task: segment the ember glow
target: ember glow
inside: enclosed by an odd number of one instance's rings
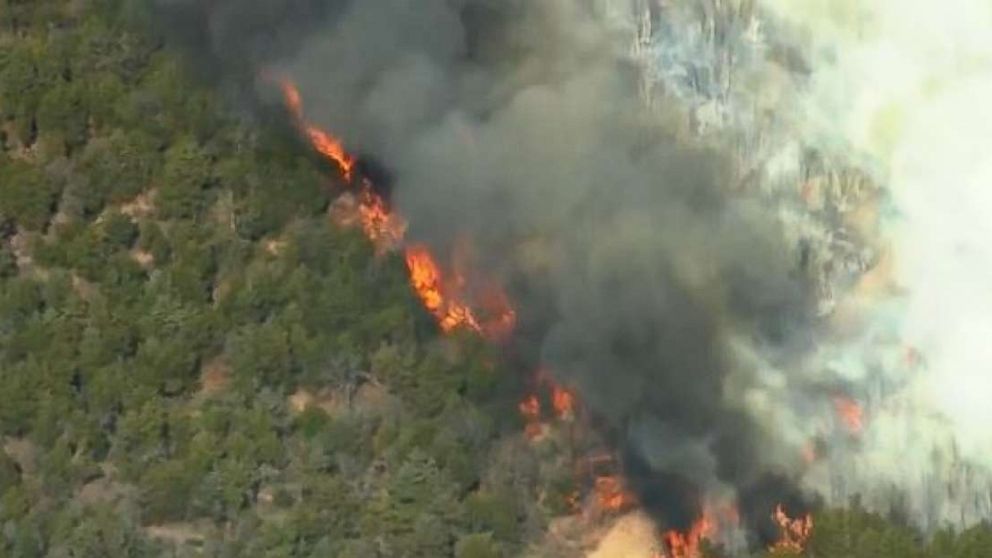
[[[572,417],[575,410],[575,397],[573,393],[561,386],[557,385],[553,385],[552,390],[552,402],[556,415],[561,419],[566,419]]]
[[[860,434],[864,428],[864,412],[861,406],[851,398],[843,396],[839,396],[834,399],[834,406],[838,416],[847,430],[852,434]]]
[[[518,409],[525,423],[525,433],[529,439],[536,440],[544,430],[545,426],[544,417],[542,413],[541,397],[543,396],[550,400],[552,410],[556,419],[563,422],[570,422],[574,419],[577,408],[577,404],[574,393],[554,381],[550,373],[544,369],[539,369],[534,376],[538,388],[543,388],[543,392],[529,394],[518,405]],[[612,457],[607,458],[612,461]]]
[[[525,423],[525,433],[529,439],[535,439],[541,434],[543,427],[541,420],[541,407],[540,402],[536,395],[530,395],[518,404],[518,409]]]
[[[598,503],[601,509],[611,512],[619,512],[630,508],[636,505],[636,498],[627,490],[621,477],[610,475],[608,476],[600,476],[595,479],[594,488]]]
[[[402,217],[394,212],[390,212],[384,200],[374,192],[370,183],[366,179],[363,183],[359,198],[358,212],[360,224],[364,233],[373,243],[380,253],[392,250],[401,244],[406,233],[407,223]]]

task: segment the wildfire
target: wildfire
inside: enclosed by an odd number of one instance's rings
[[[739,514],[735,505],[729,503],[722,505],[708,505],[704,507],[701,517],[695,521],[687,531],[670,530],[664,533],[662,537],[664,544],[668,551],[663,558],[702,558],[703,540],[713,540],[726,529],[736,528],[739,523]]]
[[[619,476],[609,475],[596,477],[594,487],[598,502],[601,508],[607,511],[614,512],[621,511],[630,507],[636,504],[636,500],[633,495],[626,489],[622,480]]]
[[[468,251],[463,243],[455,253],[453,265],[445,271],[427,245],[405,242],[408,221],[393,211],[367,178],[361,177],[360,183],[349,199],[357,205],[343,210],[342,223],[357,223],[379,253],[403,249],[411,285],[426,310],[434,316],[441,330],[448,333],[460,328],[474,331],[491,339],[501,339],[510,334],[516,323],[516,314],[505,292],[497,283],[484,281],[472,291],[467,290],[465,255]],[[300,130],[315,150],[336,165],[345,181],[353,187],[357,161],[345,148],[341,140],[305,119],[301,92],[291,81],[280,78],[279,83],[287,107]],[[667,550],[663,558],[699,558],[702,540],[714,537],[726,521],[737,522],[736,509],[728,508],[723,516],[706,510],[687,532],[667,531],[662,538]],[[589,470],[585,483],[592,479],[592,490],[600,509],[610,512],[622,511],[638,505],[637,499],[626,487],[622,476],[594,470],[603,466],[616,466],[613,455],[592,456],[586,460]],[[790,519],[779,505],[773,517],[782,530],[782,538],[773,549],[802,550],[812,530],[812,518]],[[544,371],[538,371],[537,379],[549,392],[554,415],[560,420],[572,420],[579,407],[574,392],[556,382]],[[525,434],[532,439],[539,437],[544,430],[541,401],[537,394],[530,394],[517,405],[526,425]],[[836,411],[851,432],[860,432],[863,427],[863,411],[849,398],[839,397],[835,399]],[[579,509],[580,494],[577,490],[566,497],[571,509]]]
[[[799,554],[804,550],[812,534],[813,526],[813,520],[812,515],[808,514],[803,517],[794,519],[789,517],[780,503],[776,508],[772,518],[780,528],[780,539],[768,549],[773,551]]]
[[[303,108],[302,97],[297,87],[291,82],[287,80],[280,80],[280,85],[282,89],[286,104],[289,109],[316,151],[335,162],[339,167],[345,179],[350,181],[355,165],[355,160],[345,149],[341,141],[325,131],[305,121],[303,114]]]
[[[407,227],[407,221],[397,214],[389,211],[385,201],[372,190],[372,185],[364,180],[359,197],[358,215],[360,225],[364,233],[375,245],[378,252],[382,253],[393,249],[401,244],[405,235]]]
[[[486,296],[481,297],[487,320],[481,323],[473,310],[465,300],[465,281],[462,273],[444,273],[433,254],[424,244],[414,244],[405,247],[405,257],[412,286],[427,310],[434,315],[442,331],[447,333],[459,328],[466,328],[494,338],[501,338],[509,334],[515,325],[516,315],[502,289],[497,286],[491,286],[485,290]],[[377,252],[383,253],[403,246],[408,224],[404,218],[391,210],[383,197],[377,193],[369,180],[363,177],[357,195],[357,220],[363,232],[376,247]],[[348,183],[353,181],[356,159],[347,152],[341,140],[305,119],[301,92],[290,80],[280,79],[279,83],[287,106],[298,126],[316,151],[335,163]]]
[[[842,396],[834,397],[834,406],[837,413],[845,427],[851,434],[859,434],[863,431],[864,425],[864,412],[861,406],[849,397]]]
[[[502,340],[507,338],[512,332],[516,324],[516,315],[505,292],[496,285],[490,285],[483,293],[479,306],[480,312],[485,318],[481,325],[483,333],[491,340]]]
[[[577,483],[581,485],[591,482],[592,494],[599,510],[607,512],[617,512],[624,511],[637,505],[637,500],[634,494],[627,489],[625,481],[621,475],[617,473],[619,469],[617,459],[612,453],[603,452],[587,455],[577,461],[575,474]]]
[[[715,524],[705,515],[697,520],[687,532],[683,533],[673,530],[666,532],[663,538],[669,553],[668,558],[699,558],[702,541],[713,536],[715,532]]]
[[[530,395],[518,404],[518,409],[526,424],[525,429],[525,434],[531,439],[537,438],[541,433],[543,429],[541,422],[541,407],[539,399],[536,395]]]
[[[552,402],[555,413],[560,419],[566,419],[570,418],[574,415],[575,403],[575,398],[572,392],[556,384],[552,386]]]
[[[578,404],[574,391],[558,383],[555,379],[554,375],[545,367],[540,367],[535,374],[536,383],[547,388],[555,415],[560,420],[569,420],[574,419]]]
[[[567,389],[555,383],[545,369],[538,369],[536,376],[538,386],[544,386],[548,388],[551,405],[555,417],[562,421],[570,421],[574,418],[574,414],[577,406],[574,394]],[[541,405],[539,397],[537,393],[529,395],[518,404],[518,408],[526,424],[525,433],[532,440],[538,438],[544,429]]]
[[[445,288],[442,273],[431,252],[425,245],[413,244],[406,249],[406,260],[412,286],[426,309],[435,316],[442,331],[449,332],[459,327],[465,327],[479,332],[483,331],[470,308],[454,299],[444,296]]]

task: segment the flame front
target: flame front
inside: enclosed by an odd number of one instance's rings
[[[737,506],[731,503],[711,504],[704,506],[700,519],[697,519],[687,531],[669,530],[662,535],[664,546],[668,549],[663,558],[703,558],[703,541],[715,541],[721,534],[729,530],[738,528],[740,520]]]
[[[673,530],[666,532],[663,538],[668,551],[668,558],[701,558],[702,541],[712,537],[716,534],[715,525],[705,513],[704,516],[697,520],[686,533]]]
[[[594,487],[598,502],[601,508],[606,511],[615,512],[622,511],[635,505],[636,500],[632,493],[627,490],[621,477],[613,475],[596,477]]]
[[[423,243],[406,246],[404,252],[412,286],[425,308],[433,315],[442,331],[448,333],[460,328],[466,328],[494,338],[503,338],[513,330],[516,316],[504,291],[497,286],[490,286],[482,300],[487,319],[484,323],[477,318],[475,312],[465,300],[465,279],[461,273],[445,273],[430,250]],[[403,247],[408,224],[404,218],[391,210],[383,197],[376,193],[372,183],[363,177],[357,193],[357,220],[364,234],[371,240],[379,254]],[[337,165],[347,183],[353,182],[356,159],[347,152],[341,140],[305,119],[301,93],[294,83],[283,78],[279,82],[286,105],[297,125],[316,151]]]
[[[776,552],[799,554],[805,549],[813,530],[813,517],[808,514],[801,518],[793,519],[787,515],[781,503],[776,508],[772,518],[779,527],[780,533],[780,538],[769,550]]]
[[[306,122],[304,118],[302,97],[296,85],[289,81],[284,79],[280,83],[287,106],[315,150],[337,164],[346,180],[351,179],[355,164],[354,158],[346,151],[342,142],[337,138],[316,126]]]
[[[459,327],[464,327],[481,332],[482,329],[470,308],[456,300],[445,296],[445,288],[442,273],[431,252],[425,245],[416,244],[406,248],[406,260],[412,286],[426,309],[434,315],[442,331],[450,332]]]
[[[468,297],[466,274],[462,271],[461,258],[457,257],[451,271],[446,272],[426,244],[406,243],[407,220],[391,210],[385,199],[377,193],[369,180],[362,176],[358,191],[351,194],[358,205],[347,210],[342,223],[357,223],[379,254],[402,248],[408,270],[410,283],[425,309],[433,315],[442,331],[448,333],[460,328],[474,331],[491,339],[503,339],[511,333],[516,323],[516,313],[502,288],[490,281],[485,283],[480,295]],[[301,131],[315,150],[338,167],[345,182],[353,186],[357,160],[346,151],[341,140],[305,119],[301,93],[294,83],[282,78],[279,82],[287,107]],[[673,530],[663,534],[662,539],[667,549],[664,558],[700,558],[702,540],[714,538],[725,523],[708,510],[685,533]],[[622,475],[592,474],[592,491],[600,509],[609,512],[619,512],[638,505],[636,497],[627,489]],[[804,548],[812,530],[812,518],[790,519],[779,505],[773,516],[782,531],[782,538],[771,549],[799,552]],[[574,392],[554,382],[548,374],[538,371],[538,380],[548,388],[555,417],[567,423],[574,420],[578,407]],[[517,406],[525,423],[525,433],[533,441],[545,431],[540,400],[537,395],[528,395]],[[860,432],[863,427],[863,413],[859,405],[849,398],[839,397],[834,400],[839,417],[852,433]],[[586,464],[592,469],[600,462],[615,464],[615,457],[609,455],[588,458]],[[570,509],[579,509],[580,494],[576,491],[567,496]],[[727,514],[728,521],[737,522],[735,509]],[[470,299],[479,304],[475,308],[464,301]]]

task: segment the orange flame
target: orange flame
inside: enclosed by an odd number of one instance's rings
[[[504,340],[511,334],[516,324],[516,312],[512,307],[509,299],[504,291],[496,285],[492,285],[483,293],[479,307],[486,320],[481,324],[482,332],[491,340]]]
[[[739,525],[740,518],[736,505],[729,503],[719,505],[708,505],[704,507],[702,514],[687,531],[669,530],[661,537],[669,553],[662,555],[666,558],[702,558],[703,540],[714,540],[724,529],[735,528]]]
[[[600,507],[606,511],[615,512],[624,510],[636,504],[636,500],[633,495],[625,487],[623,482],[620,477],[612,475],[605,475],[596,478],[594,487]]]
[[[540,416],[540,403],[536,395],[530,395],[518,404],[518,409],[523,417],[528,420],[539,420]]]
[[[780,528],[780,539],[768,549],[772,551],[800,554],[805,548],[813,532],[813,520],[812,515],[808,514],[801,518],[793,519],[788,516],[780,503],[772,514],[772,518]]]
[[[434,256],[426,246],[418,244],[406,247],[405,254],[412,286],[427,310],[435,316],[442,331],[447,333],[457,328],[464,327],[494,338],[502,338],[509,334],[515,325],[516,316],[504,291],[496,286],[487,288],[482,307],[488,320],[481,325],[472,309],[461,300],[465,281],[461,273],[443,274]],[[408,224],[403,217],[391,211],[384,199],[374,191],[373,184],[364,178],[357,196],[357,220],[366,236],[372,241],[379,254],[402,246]],[[279,83],[288,109],[316,151],[335,163],[347,182],[351,183],[356,163],[356,159],[348,153],[339,139],[309,122],[305,118],[301,93],[294,83],[280,78]]]
[[[553,374],[547,367],[540,367],[535,374],[536,382],[540,385],[547,387],[549,391],[552,405],[556,417],[561,420],[571,420],[575,415],[577,407],[577,400],[573,390],[557,383]]]
[[[319,153],[332,160],[338,165],[345,179],[350,181],[355,164],[355,160],[345,149],[342,142],[331,134],[308,122],[304,118],[302,97],[298,88],[290,81],[283,79],[280,83],[287,106],[301,128],[310,141],[312,145]]]
[[[422,304],[436,319],[442,331],[447,333],[459,328],[466,328],[492,338],[501,338],[512,332],[516,322],[516,315],[505,292],[497,285],[489,285],[483,292],[479,309],[486,320],[480,321],[472,308],[464,302],[465,277],[457,264],[452,272],[445,275],[428,246],[421,244],[409,244],[404,249],[411,284]],[[363,232],[382,253],[403,246],[408,223],[403,217],[391,211],[385,199],[376,193],[371,183],[364,177],[357,195],[357,220]],[[280,83],[286,105],[299,127],[316,151],[337,165],[346,181],[351,184],[357,160],[346,151],[342,141],[305,119],[302,96],[298,88],[290,81],[281,78]],[[670,552],[666,558],[695,558],[699,556],[701,541],[716,534],[718,522],[710,513],[706,513],[685,533],[670,531],[663,536]],[[620,511],[637,505],[636,497],[626,489],[623,479],[616,475],[599,474],[594,476],[594,490],[600,507],[607,511]],[[812,528],[812,517],[796,520],[789,519],[779,507],[774,515],[783,531],[783,539],[775,548],[802,548]],[[526,433],[532,439],[540,436],[544,427],[541,421],[541,405],[537,395],[529,395],[517,406],[527,424]],[[551,400],[556,416],[561,419],[573,416],[577,407],[575,396],[571,391],[548,380],[551,387]],[[849,399],[838,398],[836,402],[839,414],[852,430],[860,431],[863,419],[860,407]],[[601,462],[614,462],[613,456],[593,456],[588,460],[590,468]],[[567,502],[577,509],[580,495],[576,492],[568,495]]]
[[[864,427],[864,413],[862,407],[852,399],[844,396],[839,396],[834,398],[834,403],[835,409],[846,429],[853,434],[858,434],[862,432]]]
[[[402,243],[407,227],[407,221],[397,214],[390,212],[383,198],[374,193],[370,184],[365,180],[360,195],[358,211],[360,224],[364,233],[373,243],[380,253],[393,249]]]
[[[297,87],[292,83],[287,80],[279,80],[279,84],[282,90],[285,102],[287,107],[296,120],[302,120],[303,108],[302,97]]]
[[[450,332],[459,327],[465,327],[477,331],[483,331],[470,308],[459,302],[446,297],[444,291],[445,287],[441,271],[429,249],[425,245],[416,244],[406,248],[406,260],[412,284],[417,294],[427,310],[437,318],[439,325],[444,332]]]
[[[541,435],[543,428],[540,420],[541,416],[541,405],[536,395],[530,395],[518,404],[518,409],[526,424],[525,429],[525,433],[528,438],[533,440]]]
[[[556,416],[560,419],[566,419],[570,418],[574,415],[575,403],[575,398],[573,393],[559,385],[553,383],[552,388],[552,403]]]
[[[669,551],[669,558],[699,558],[701,554],[701,545],[703,540],[712,537],[716,531],[714,522],[705,514],[699,519],[684,533],[674,530],[667,531],[664,535],[664,542]]]

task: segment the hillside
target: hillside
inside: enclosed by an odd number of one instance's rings
[[[565,426],[536,443],[525,434],[528,420],[517,410],[525,381],[485,341],[469,334],[443,335],[411,288],[401,256],[379,254],[360,231],[335,224],[330,210],[343,185],[294,130],[291,115],[277,104],[251,111],[194,77],[165,39],[149,29],[143,3],[124,0],[0,0],[0,494],[0,557],[278,556],[291,557],[420,557],[579,556],[595,546],[552,529],[574,515],[570,499],[577,489]],[[820,558],[970,558],[992,554],[992,531],[982,528],[924,543],[913,530],[855,508],[817,513],[815,533],[802,555]],[[603,513],[596,528],[612,521]]]

